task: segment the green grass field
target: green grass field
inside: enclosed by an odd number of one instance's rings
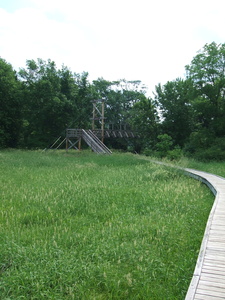
[[[1,179],[0,206],[0,299],[6,300],[29,299],[146,299],[167,300],[184,299],[192,276],[206,223],[213,201],[213,195],[205,186],[176,170],[158,165],[131,154],[96,155],[88,151],[67,153],[63,151],[42,153],[37,151],[10,151],[0,151],[0,175]]]
[[[224,177],[225,177],[225,162],[212,161],[210,162],[204,163],[206,162],[201,162],[189,159],[190,160],[184,160],[181,160],[181,165],[183,165],[189,168],[200,170],[214,174]]]

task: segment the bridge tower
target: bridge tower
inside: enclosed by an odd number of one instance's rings
[[[105,103],[104,99],[97,99],[99,100],[94,100],[92,101],[93,105],[93,115],[91,119],[92,121],[92,131],[99,128],[96,128],[96,121],[98,121],[98,125],[101,125],[101,140],[103,144],[104,142],[104,133],[105,119]]]

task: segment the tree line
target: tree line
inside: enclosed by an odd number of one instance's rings
[[[225,159],[225,44],[213,43],[205,45],[185,68],[186,72],[185,79],[178,78],[163,85],[157,84],[152,97],[147,97],[146,87],[139,80],[133,81],[120,80],[116,81],[109,81],[99,78],[90,82],[88,78],[88,72],[74,73],[65,65],[58,69],[54,61],[34,60],[27,60],[26,67],[16,72],[11,65],[0,57],[0,98],[1,102],[0,119],[0,148],[45,148],[60,135],[65,134],[66,128],[91,128],[92,100],[104,99],[106,124],[115,128],[119,128],[124,125],[139,133],[140,138],[132,139],[110,139],[105,141],[111,147],[148,154],[176,158],[183,154],[193,156],[199,159],[214,159],[221,160]]]

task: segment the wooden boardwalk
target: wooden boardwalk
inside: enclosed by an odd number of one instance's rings
[[[215,196],[215,200],[207,224],[195,270],[185,300],[216,300],[225,299],[225,178],[224,178],[208,173],[190,169],[184,169],[189,175],[207,184],[214,194]]]

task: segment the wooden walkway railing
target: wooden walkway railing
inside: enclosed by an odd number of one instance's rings
[[[86,130],[82,129],[82,137],[85,141],[92,149],[93,151],[97,153],[112,154],[111,150],[103,143],[99,139],[91,130]]]
[[[205,183],[211,189],[215,196],[215,200],[207,224],[196,266],[185,300],[216,300],[225,299],[225,178],[224,178],[208,173],[190,169],[184,169],[187,174]]]

